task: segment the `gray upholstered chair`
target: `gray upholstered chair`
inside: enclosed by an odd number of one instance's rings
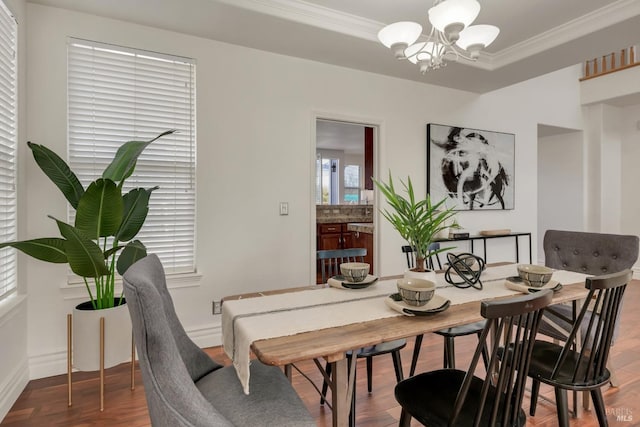
[[[552,268],[565,270],[597,276],[620,272],[632,268],[638,259],[639,247],[639,236],[555,230],[547,230],[544,237],[543,245],[545,256],[545,265]],[[545,312],[538,332],[558,340],[565,341],[569,335],[576,313],[576,309],[570,305],[555,305],[548,308]],[[609,367],[612,372],[611,385],[617,385],[613,370]],[[591,315],[589,311],[584,322],[587,323]],[[617,335],[618,326],[616,323],[615,331]]]
[[[131,266],[123,277],[124,291],[131,316],[134,334],[152,426],[291,426],[316,426],[315,422],[286,378],[278,367],[269,367],[257,361],[251,363],[251,392],[245,396],[233,366],[225,367],[215,362],[189,339],[177,317],[170,294],[167,289],[162,265],[156,255],[150,255]]]
[[[555,230],[548,230],[545,234],[543,244],[545,256],[545,265],[552,268],[566,270],[596,276],[619,272],[633,267],[638,258],[639,246],[639,236]],[[546,311],[539,329],[539,333],[564,341],[568,335],[572,325],[565,320],[573,318],[573,312],[571,305],[554,305]]]

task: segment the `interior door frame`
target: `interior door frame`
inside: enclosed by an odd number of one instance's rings
[[[316,168],[316,120],[327,120],[345,122],[374,128],[373,154],[374,158],[373,165],[373,176],[378,180],[381,160],[380,153],[384,152],[384,120],[377,118],[323,111],[312,111],[310,122],[310,151],[309,155],[310,163],[309,185],[310,221],[310,228],[309,265],[311,266],[309,276],[309,283],[316,283],[316,241],[317,241],[315,184]],[[372,205],[374,230],[374,254],[373,258],[374,268],[373,274],[379,274],[380,262],[380,244],[379,240],[381,234],[379,229],[380,217],[377,207],[380,196],[378,190],[374,188],[374,201]]]

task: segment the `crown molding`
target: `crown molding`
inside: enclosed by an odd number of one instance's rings
[[[486,54],[486,58],[491,64],[491,69],[497,69],[540,53],[594,32],[616,24],[640,14],[640,2],[636,0],[621,0],[591,12],[559,26],[504,49],[494,54]]]
[[[461,59],[457,61],[466,65],[490,71],[503,67],[615,24],[640,14],[640,0],[620,0],[587,14],[495,53],[482,52],[477,62]],[[378,43],[377,34],[386,24],[300,0],[212,0],[221,3],[328,30]]]
[[[214,0],[221,3],[301,23],[363,39],[378,42],[377,34],[386,24],[354,15],[299,0]]]

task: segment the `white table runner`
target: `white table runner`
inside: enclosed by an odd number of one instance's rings
[[[351,290],[332,288],[317,289],[251,298],[227,301],[223,304],[222,317],[223,346],[226,354],[232,359],[245,393],[249,394],[249,378],[250,346],[256,340],[293,335],[299,333],[402,315],[388,307],[384,302],[384,298],[397,291],[396,280],[384,280],[364,289]],[[437,277],[437,294],[450,300],[452,305],[518,294],[518,292],[504,287],[504,281],[506,277],[517,275],[515,264],[488,268],[481,277],[484,286],[482,291],[471,288],[461,289],[448,284],[442,274]],[[564,271],[556,271],[552,278],[564,284],[583,283],[586,275]]]

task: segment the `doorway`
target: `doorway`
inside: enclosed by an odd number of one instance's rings
[[[367,247],[367,260],[371,266],[370,273],[375,274],[375,231],[374,221],[375,205],[373,183],[378,125],[348,120],[342,120],[331,118],[315,117],[315,159],[313,173],[315,208],[316,212],[314,257],[317,250],[340,249]],[[328,235],[327,229],[334,234]],[[358,227],[354,224],[365,224]]]
[[[548,125],[538,124],[537,162],[538,166],[537,175],[538,200],[537,225],[537,260],[543,264],[544,260],[543,240],[546,230],[554,229],[580,231],[584,230],[585,222],[584,208],[585,204],[584,139],[583,132],[574,129],[564,128]]]

